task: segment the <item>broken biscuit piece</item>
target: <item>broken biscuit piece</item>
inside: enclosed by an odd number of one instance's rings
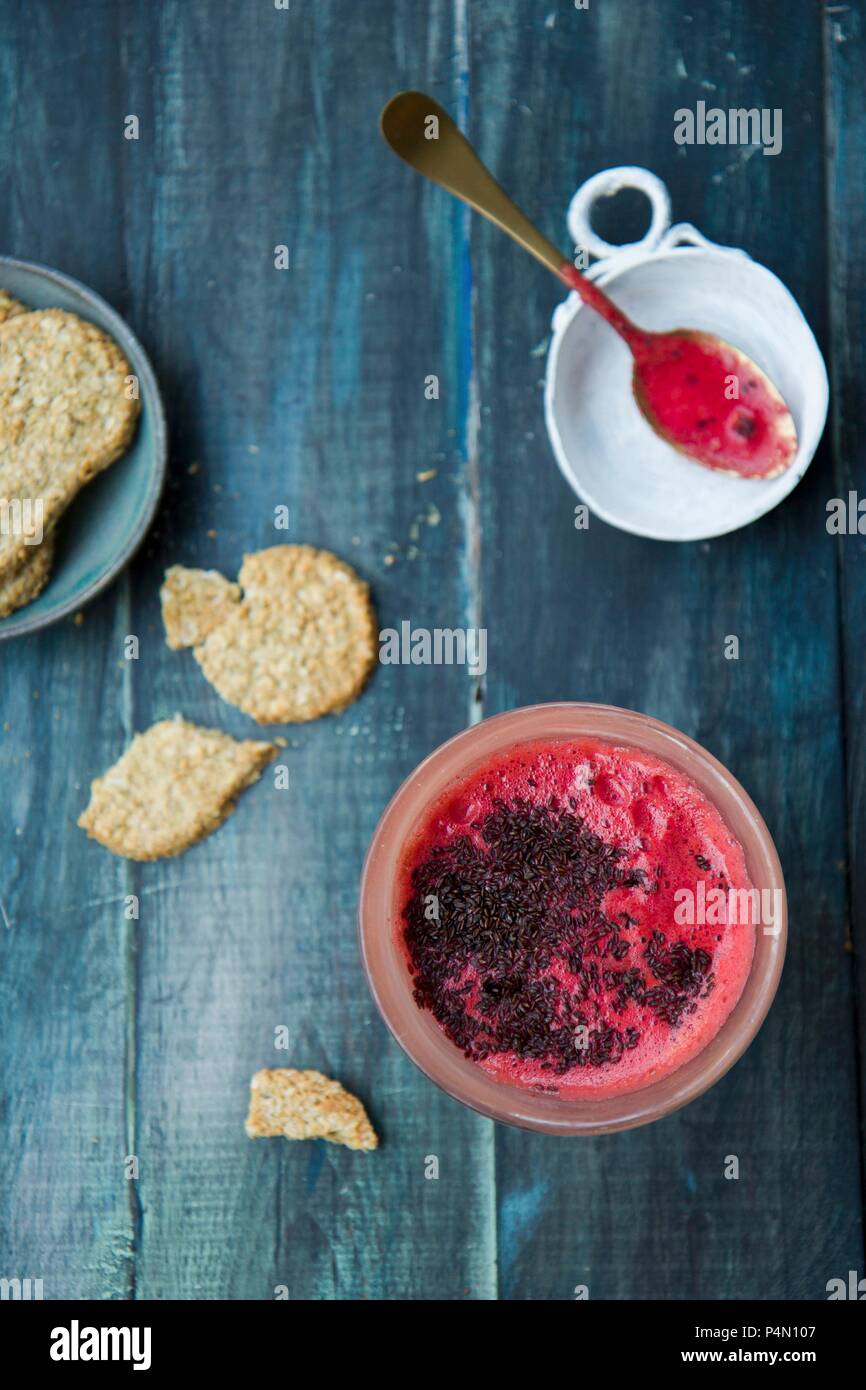
[[[280,545],[246,556],[238,578],[244,598],[193,652],[203,672],[223,698],[263,724],[307,721],[343,709],[358,696],[376,662],[378,650],[377,625],[367,586],[352,568],[330,552],[307,545]]]
[[[34,600],[44,588],[50,576],[54,555],[55,542],[53,535],[48,535],[40,544],[28,547],[27,558],[21,566],[12,573],[0,578],[0,618],[5,617]]]
[[[255,1073],[250,1084],[250,1109],[245,1125],[247,1135],[252,1138],[281,1136],[297,1140],[320,1138],[358,1150],[375,1150],[378,1146],[378,1138],[360,1100],[344,1089],[340,1083],[314,1070],[266,1069]]]
[[[160,597],[167,644],[173,651],[200,644],[216,626],[226,618],[241,597],[240,587],[215,570],[206,570],[173,565],[166,572],[164,582],[160,590]]]
[[[238,741],[219,731],[201,728],[178,717],[158,723],[136,737],[118,762],[92,784],[90,801],[77,824],[112,852],[130,859],[145,861],[178,855],[215,830],[233,810],[236,796],[256,781],[277,750],[277,744],[257,741]]]

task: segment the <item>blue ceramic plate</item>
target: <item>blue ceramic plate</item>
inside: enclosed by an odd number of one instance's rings
[[[164,480],[167,451],[165,417],[153,371],[143,349],[121,318],[97,295],[76,280],[41,265],[0,257],[0,287],[32,309],[55,307],[71,312],[102,327],[120,346],[140,384],[141,414],[137,432],[126,454],[84,488],[57,524],[55,561],[51,576],[43,592],[31,603],[0,620],[0,640],[40,629],[81,608],[115,578],[133,555],[153,520]]]

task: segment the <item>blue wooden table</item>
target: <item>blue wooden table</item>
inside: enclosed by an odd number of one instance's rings
[[[75,274],[115,304],[150,351],[165,395],[172,440],[169,483],[157,522],[133,565],[82,617],[0,649],[0,987],[2,1042],[0,1276],[43,1278],[45,1298],[269,1298],[366,1299],[569,1299],[584,1284],[593,1298],[825,1298],[827,1280],[863,1270],[864,874],[866,867],[866,539],[827,533],[827,500],[866,486],[866,108],[866,27],[861,5],[795,0],[688,4],[683,0],[459,0],[169,0],[144,5],[111,0],[0,2],[0,250]],[[366,846],[387,798],[425,753],[473,720],[521,704],[568,697],[641,708],[696,737],[731,768],[758,802],[780,849],[790,895],[791,942],[778,1000],[749,1054],[705,1097],[654,1127],[571,1143],[498,1127],[438,1093],[392,1043],[366,992],[355,937],[357,881]],[[675,215],[766,263],[793,289],[829,358],[833,394],[827,434],[808,476],[783,506],[749,529],[711,543],[674,547],[633,538],[595,521],[575,531],[574,498],[555,468],[543,427],[541,381],[556,284],[500,236],[397,163],[375,130],[382,102],[404,86],[424,87],[458,116],[482,154],[555,241],[566,242],[564,211],[578,183],[602,166],[647,164],[670,185]],[[288,794],[262,781],[219,833],[177,860],[138,866],[109,855],[74,826],[89,785],[139,729],[174,713],[248,737],[252,726],[163,642],[157,593],[164,567],[174,562],[236,571],[243,553],[277,540],[322,544],[349,559],[372,584],[381,627],[487,627],[489,670],[480,683],[458,667],[381,666],[363,697],[341,717],[287,729]],[[250,1143],[242,1129],[250,1074],[276,1064],[320,1067],[362,1095],[384,1140],[375,1156],[322,1144]],[[783,153],[674,143],[674,110],[698,102],[784,110]],[[643,209],[613,200],[600,230],[616,241],[640,235]],[[289,506],[291,531],[274,536],[274,507]],[[124,636],[139,635],[140,660],[124,661]],[[724,660],[724,637],[740,635],[739,661]],[[289,1054],[273,1049],[278,1026],[289,1027]],[[139,140],[123,138],[127,115],[139,116]],[[439,1180],[425,1179],[426,1156],[439,1157]],[[278,245],[289,248],[290,269],[274,268]],[[730,1154],[740,1158],[740,1180],[725,1179]],[[439,376],[439,400],[425,398],[428,375]]]

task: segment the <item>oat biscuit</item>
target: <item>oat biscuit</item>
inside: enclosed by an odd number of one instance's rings
[[[173,565],[166,572],[164,582],[160,590],[160,597],[167,644],[173,651],[197,645],[227,616],[240,599],[240,588],[215,570],[205,570]]]
[[[122,455],[132,436],[139,409],[139,400],[127,398],[130,368],[116,343],[96,326],[62,310],[17,313],[0,325],[0,497],[7,507],[42,502],[42,524],[47,530],[84,484]],[[0,527],[0,576],[11,572],[28,557],[20,531]]]
[[[255,1073],[250,1082],[250,1109],[245,1125],[246,1132],[250,1138],[281,1136],[297,1140],[320,1138],[358,1150],[375,1150],[378,1146],[378,1139],[362,1103],[338,1082],[314,1070],[266,1069]]]
[[[344,708],[361,692],[377,658],[377,628],[368,588],[352,568],[327,551],[304,545],[281,545],[246,556],[238,578],[244,598],[194,651],[195,658],[220,695],[262,724],[306,721]]]
[[[4,290],[0,289],[0,324],[17,315],[28,312],[27,306],[16,300]]]
[[[39,545],[27,547],[27,557],[23,564],[12,573],[0,578],[0,618],[5,617],[34,600],[44,588],[49,578],[53,562],[55,545],[54,536],[48,535]]]
[[[215,830],[233,810],[236,796],[256,781],[277,750],[277,744],[255,741],[238,741],[219,731],[201,728],[178,717],[158,723],[136,737],[118,762],[91,785],[91,800],[77,822],[92,837],[119,856],[144,861],[177,855]]]

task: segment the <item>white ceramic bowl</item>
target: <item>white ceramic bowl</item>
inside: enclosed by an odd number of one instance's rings
[[[670,225],[670,201],[664,184],[646,169],[628,167],[601,171],[580,188],[569,208],[568,223],[573,242],[598,258],[588,273],[639,326],[659,330],[687,327],[712,331],[747,353],[775,382],[792,411],[800,444],[794,461],[784,474],[767,482],[740,479],[714,472],[680,455],[654,433],[638,410],[631,389],[632,358],[624,342],[573,293],[554,312],[546,375],[545,410],[547,428],[559,467],[579,497],[603,520],[625,531],[660,540],[693,541],[721,535],[750,523],[780,503],[803,477],[821,438],[828,408],[828,376],[818,344],[796,302],[778,278],[739,249],[714,245],[689,224]],[[589,219],[593,202],[626,187],[640,188],[651,199],[653,214],[650,229],[639,242],[615,248],[594,234]]]

